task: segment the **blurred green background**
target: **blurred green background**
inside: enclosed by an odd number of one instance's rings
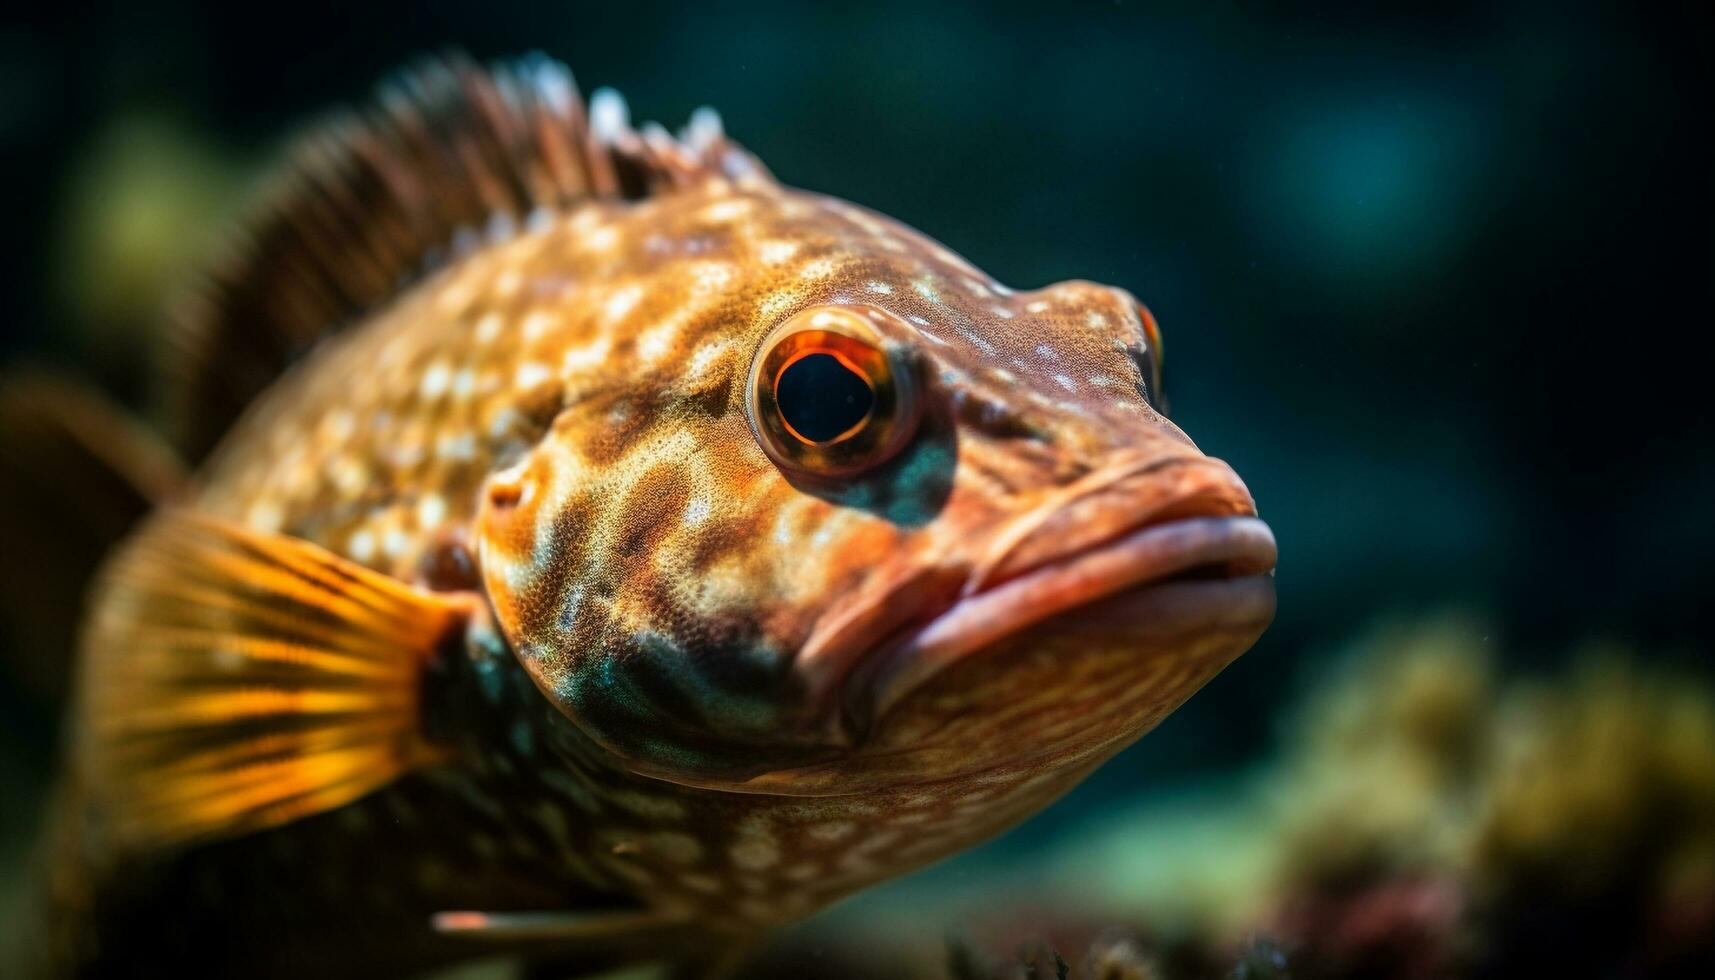
[[[0,240],[6,354],[72,364],[134,394],[138,326],[279,141],[330,105],[362,98],[379,77],[422,52],[457,46],[485,60],[538,48],[570,64],[584,87],[616,86],[638,116],[676,125],[705,103],[786,182],[854,200],[920,228],[1017,288],[1076,276],[1128,286],[1154,310],[1166,334],[1172,415],[1207,451],[1233,462],[1280,538],[1279,619],[1258,646],[1153,734],[1001,845],[1007,855],[1048,846],[1111,805],[1237,770],[1273,750],[1286,706],[1327,674],[1316,660],[1381,617],[1471,609],[1505,671],[1550,672],[1591,638],[1623,641],[1640,656],[1705,673],[1715,610],[1715,439],[1709,408],[1715,315],[1715,185],[1712,16],[1709,4],[1430,3],[1381,5],[1056,3],[1052,4],[522,4],[493,1],[343,4],[37,4],[0,24],[0,124],[10,227]],[[5,689],[9,770],[41,772],[54,709]]]

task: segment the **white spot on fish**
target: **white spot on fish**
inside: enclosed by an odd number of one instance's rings
[[[568,349],[563,358],[563,367],[569,371],[577,371],[593,369],[605,363],[611,348],[611,341],[605,337],[601,337],[584,346]]]
[[[888,283],[877,281],[870,281],[866,287],[869,291],[881,294],[891,294],[894,288]]]
[[[806,263],[799,271],[799,278],[808,281],[812,281],[824,278],[834,273],[838,269],[838,265],[834,260],[827,258],[819,258]]]
[[[996,353],[997,349],[985,339],[967,329],[959,328],[959,334],[976,346],[985,353],[990,354]]]
[[[701,215],[705,220],[712,222],[727,222],[741,216],[751,209],[753,205],[750,201],[740,198],[721,201],[704,208]]]
[[[534,341],[542,337],[558,323],[558,318],[552,314],[540,311],[529,314],[523,321],[522,330],[523,338],[527,341]]]
[[[532,389],[550,379],[553,374],[548,367],[538,362],[525,362],[519,366],[515,374],[514,381],[515,387],[520,390]]]
[[[461,311],[467,307],[472,297],[474,289],[468,280],[461,280],[450,284],[441,290],[437,303],[444,312],[456,313]]]
[[[603,312],[606,319],[610,322],[618,321],[630,313],[642,297],[642,288],[633,284],[614,291],[603,304]]]
[[[856,825],[849,821],[836,820],[812,825],[807,830],[807,834],[816,840],[828,843],[836,842],[847,837],[856,830]]]
[[[736,276],[733,266],[720,262],[701,262],[692,269],[692,293],[708,294],[720,292],[728,287]]]
[[[447,390],[451,377],[451,372],[447,363],[436,361],[424,373],[420,381],[419,390],[421,397],[425,399],[435,399],[441,396]]]
[[[684,520],[689,525],[694,526],[699,525],[706,520],[710,512],[710,502],[705,498],[699,497],[691,500],[686,509]]]
[[[751,836],[736,841],[729,849],[729,855],[734,864],[741,869],[753,871],[764,870],[776,864],[780,857],[778,845],[769,837]]]
[[[416,515],[419,527],[426,530],[438,527],[446,516],[446,507],[444,499],[439,494],[427,494],[419,500],[416,510]]]
[[[791,881],[802,883],[807,882],[822,875],[822,869],[818,864],[811,862],[804,862],[787,868],[780,872],[781,877]]]
[[[257,529],[273,532],[279,530],[283,522],[284,518],[280,508],[272,502],[264,500],[251,505],[247,515],[247,523]]]
[[[798,300],[798,294],[790,290],[772,293],[763,299],[758,306],[758,314],[765,318],[773,318],[784,312]]]
[[[463,368],[454,375],[451,386],[451,390],[454,397],[460,399],[468,398],[475,388],[476,382],[476,374],[471,368]]]
[[[480,318],[476,325],[474,332],[474,338],[478,343],[485,344],[492,342],[500,333],[503,323],[501,316],[497,313],[491,312]]]
[[[458,435],[441,437],[437,443],[436,452],[439,457],[453,461],[468,461],[474,459],[476,455],[476,445],[474,437],[469,433],[463,433]]]
[[[618,244],[619,236],[618,230],[608,224],[590,231],[581,241],[582,247],[589,251],[600,252],[606,252],[611,250]]]
[[[334,483],[340,492],[348,499],[357,497],[363,490],[367,482],[366,472],[362,464],[351,458],[342,458],[333,466],[331,474]]]
[[[781,240],[770,240],[761,243],[757,250],[758,259],[765,264],[774,265],[786,262],[797,252],[799,246],[796,242]]]
[[[664,357],[672,351],[679,329],[679,324],[674,321],[667,321],[640,334],[636,342],[636,354],[646,364],[652,364]]]
[[[375,545],[374,535],[368,529],[355,532],[349,540],[347,548],[349,555],[355,560],[361,563],[366,563],[374,557]]]
[[[703,375],[731,346],[733,341],[727,340],[705,343],[694,352],[688,363],[689,374],[693,377]]]

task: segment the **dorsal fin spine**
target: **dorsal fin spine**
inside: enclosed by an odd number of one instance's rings
[[[250,401],[316,341],[385,302],[428,270],[433,256],[453,254],[460,235],[478,240],[500,214],[514,229],[533,211],[562,209],[584,200],[645,196],[711,178],[767,178],[760,164],[704,124],[698,145],[681,144],[656,127],[638,133],[624,119],[592,128],[568,69],[539,54],[487,71],[456,53],[425,61],[385,84],[367,111],[337,115],[304,136],[199,298],[180,309],[169,354],[179,362],[166,376],[170,420],[187,458],[199,460]]]

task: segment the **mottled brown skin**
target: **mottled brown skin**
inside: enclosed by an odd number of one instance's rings
[[[493,617],[431,676],[429,734],[458,749],[448,765],[416,773],[352,805],[265,832],[172,854],[114,855],[97,864],[108,878],[106,955],[134,962],[265,963],[273,970],[359,973],[553,945],[434,934],[430,917],[445,910],[649,908],[683,924],[643,943],[652,953],[725,947],[996,834],[1039,809],[1154,725],[1255,639],[1269,615],[1258,601],[1181,621],[1095,606],[1034,624],[935,673],[879,717],[864,708],[864,670],[889,637],[948,608],[967,587],[1004,580],[1163,514],[1253,514],[1243,487],[1150,406],[1139,365],[1149,355],[1140,306],[1124,291],[1077,281],[1014,294],[927,238],[848,204],[754,179],[716,178],[637,203],[588,203],[467,256],[315,353],[254,406],[201,472],[191,505],[260,531],[304,538],[411,584],[481,594]],[[744,379],[763,336],[787,317],[816,306],[865,309],[917,374],[922,422],[895,458],[830,482],[782,470],[758,447]],[[602,944],[581,943],[586,963],[602,962]]]

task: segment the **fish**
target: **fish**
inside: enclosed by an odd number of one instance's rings
[[[487,66],[450,54],[405,69],[368,105],[309,128],[175,322],[161,370],[162,418],[186,472],[105,559],[90,591],[78,644],[66,762],[46,827],[35,965],[41,975],[401,976],[481,957],[509,956],[560,976],[655,960],[693,977],[729,971],[779,927],[999,834],[1040,810],[1152,728],[1261,637],[1273,615],[1276,544],[1243,481],[1165,417],[1160,327],[1129,291],[1082,280],[1014,291],[898,220],[780,182],[704,108],[680,133],[632,121],[617,93],[582,98],[566,67],[542,55]]]

